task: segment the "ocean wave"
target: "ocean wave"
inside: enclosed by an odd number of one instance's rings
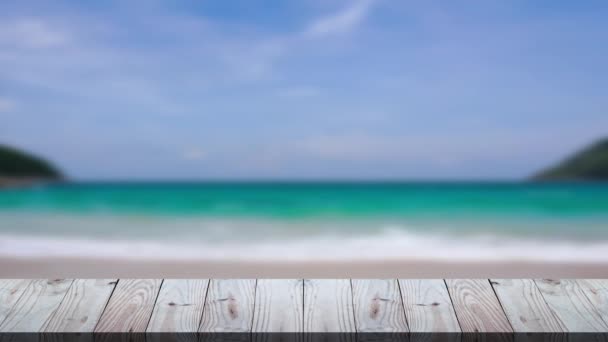
[[[605,219],[586,217],[568,220],[531,218],[527,217],[494,218],[446,217],[441,216],[422,219],[386,218],[334,219],[282,219],[226,217],[151,217],[144,215],[72,215],[56,213],[24,212],[0,213],[0,235],[49,236],[55,238],[95,240],[139,240],[143,238],[154,241],[172,241],[177,244],[185,242],[210,243],[257,243],[267,241],[275,243],[279,241],[290,242],[311,239],[332,237],[339,240],[360,238],[373,239],[392,234],[404,234],[408,239],[429,236],[439,236],[444,239],[459,238],[468,240],[486,236],[503,239],[511,239],[531,241],[573,242],[608,241],[608,232]]]
[[[502,237],[490,235],[473,237],[457,237],[440,234],[416,234],[390,229],[380,234],[372,234],[349,237],[327,235],[279,241],[237,242],[212,243],[208,242],[198,242],[112,240],[79,238],[64,238],[45,236],[0,235],[0,256],[15,258],[34,258],[55,257],[78,258],[99,258],[119,260],[163,260],[254,261],[284,262],[295,261],[362,261],[407,260],[455,262],[506,261],[531,262],[608,262],[608,242],[545,241],[538,239],[506,239]]]

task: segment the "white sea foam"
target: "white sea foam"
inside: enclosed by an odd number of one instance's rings
[[[484,222],[476,226],[466,222],[453,221],[421,222],[390,222],[377,219],[343,221],[259,220],[240,218],[160,217],[69,215],[38,213],[3,213],[0,217],[0,256],[26,258],[62,257],[85,258],[103,258],[121,260],[137,260],[282,261],[422,260],[464,262],[469,261],[608,262],[608,240],[605,233],[592,238],[573,238],[572,234],[565,236],[556,233],[545,237],[538,231],[564,231],[552,226],[548,229],[546,222]],[[590,222],[599,226],[587,230],[598,233],[603,230],[602,222]],[[491,224],[501,224],[519,229],[498,229]]]
[[[361,235],[349,237],[327,235],[301,239],[275,241],[211,243],[207,242],[175,242],[116,240],[9,235],[0,235],[0,256],[20,258],[66,257],[77,258],[104,258],[118,260],[168,260],[249,261],[268,261],[272,262],[297,261],[357,261],[406,260],[468,262],[489,261],[560,262],[608,262],[608,242],[587,242],[545,241],[529,239],[507,239],[490,236],[480,237],[457,238],[445,235],[430,234],[424,235],[391,230],[378,234]]]

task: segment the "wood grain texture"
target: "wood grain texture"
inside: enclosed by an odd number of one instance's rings
[[[608,323],[608,280],[604,279],[581,279],[576,281],[586,295],[597,310],[605,323]]]
[[[563,322],[554,314],[536,285],[532,279],[491,279],[490,281],[499,299],[512,327],[515,332],[564,332],[566,328]]]
[[[0,279],[0,326],[5,319],[7,315],[32,281],[23,279]]]
[[[335,332],[352,333],[356,332],[353,309],[351,281],[347,279],[308,279],[304,281],[304,332]]]
[[[406,320],[401,296],[398,283],[396,279],[353,279],[350,283],[352,284],[354,313],[356,328],[357,332],[409,332]]]
[[[253,328],[253,332],[303,332],[303,279],[260,279],[257,281]]]
[[[599,312],[595,307],[575,280],[564,280],[540,279],[535,281],[545,300],[554,313],[564,324],[568,332],[595,332],[608,331],[608,325],[603,321]]]
[[[212,279],[210,282],[201,324],[199,328],[199,332],[250,332],[252,328],[256,280],[254,279]]]
[[[355,332],[371,334],[356,334],[359,341],[377,340],[379,336],[404,336],[389,334],[373,334],[377,332],[388,333],[411,332],[409,341],[430,341],[439,336],[465,340],[476,338],[476,334],[439,335],[430,333],[447,332],[490,332],[502,332],[491,336],[493,340],[510,341],[509,332],[529,332],[559,333],[543,335],[553,342],[560,332],[608,332],[608,280],[591,279],[553,280],[506,279],[478,280],[358,280],[336,279],[312,280],[257,280],[231,280],[119,280],[116,286],[115,279],[41,280],[0,280],[0,331],[17,332],[168,332],[189,332],[193,334],[170,335],[182,342],[198,341],[218,335],[196,335],[195,331],[210,332],[257,332],[262,334],[227,334],[238,339],[266,342],[276,339],[302,341],[305,337],[297,332],[342,332],[339,340],[350,341],[355,339]],[[168,335],[150,334],[150,341],[165,340]],[[99,334],[95,340],[113,340],[112,334]],[[144,340],[144,334],[137,334],[133,338]]]
[[[145,332],[149,321],[162,283],[162,279],[120,279],[95,329],[95,332]]]
[[[565,326],[556,316],[545,301],[541,293],[532,279],[492,279],[491,283],[515,332],[561,332],[565,331]]]
[[[202,316],[209,280],[207,279],[190,280],[184,279],[164,279],[153,313],[147,328],[147,332],[197,332]]]
[[[488,280],[486,279],[446,279],[448,290],[453,303],[456,314],[463,332],[488,332],[509,333],[513,331],[503,310]]]
[[[72,279],[53,279],[51,280],[33,280],[25,290],[8,313],[0,328],[0,332],[37,332],[41,331],[43,327],[59,306],[65,296],[73,281]]]
[[[405,313],[409,326],[410,331],[422,333],[431,332],[461,332],[459,324],[444,280],[440,279],[425,279],[421,280],[411,279],[400,279],[399,283],[404,305]]]
[[[78,279],[75,280],[58,308],[46,323],[42,330],[46,332],[93,332],[96,326],[117,282],[117,279]]]

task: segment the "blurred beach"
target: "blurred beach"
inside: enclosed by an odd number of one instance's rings
[[[0,194],[0,277],[76,276],[81,277],[121,276],[142,277],[447,277],[608,277],[608,185],[600,183],[514,183],[467,182],[453,183],[369,183],[311,182],[262,183],[233,182],[229,183],[89,183],[55,184],[4,190]]]
[[[606,93],[608,43],[608,2],[540,1],[419,2],[368,0],[252,2],[202,1],[107,2],[56,0],[52,1],[0,1],[0,277],[272,277],[432,277],[587,277],[608,278],[608,97]]]

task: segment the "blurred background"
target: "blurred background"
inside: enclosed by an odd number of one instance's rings
[[[482,260],[604,263],[608,261],[608,183],[607,97],[608,3],[601,1],[464,1],[310,0],[296,1],[112,1],[100,2],[33,0],[0,2],[0,258],[7,260],[51,257],[136,259],[140,258],[217,260],[258,258],[266,260]],[[172,245],[171,253],[159,252]]]

